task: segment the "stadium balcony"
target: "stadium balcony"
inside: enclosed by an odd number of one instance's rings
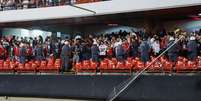
[[[161,9],[178,8],[183,7],[196,6],[201,5],[201,1],[199,0],[190,0],[192,1],[186,0],[173,0],[175,1],[169,0],[141,0],[136,2],[136,0],[78,0],[74,3],[64,2],[61,0],[61,2],[55,4],[41,3],[43,2],[37,3],[33,2],[28,5],[25,1],[26,6],[24,7],[21,4],[11,3],[7,6],[4,6],[2,2],[1,4],[1,8],[5,10],[5,11],[0,12],[0,23],[27,21],[41,20],[45,20],[56,19],[85,17],[103,15],[114,14],[125,13],[143,11],[157,10]],[[26,8],[26,7],[31,8],[35,8],[33,9],[21,9],[21,8]],[[16,10],[6,10],[8,8],[9,9],[18,9]],[[97,2],[97,1],[101,1],[102,2]],[[93,3],[88,3],[91,2]]]

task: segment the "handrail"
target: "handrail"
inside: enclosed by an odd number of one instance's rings
[[[183,36],[182,36],[178,39],[171,45],[165,50],[157,57],[147,66],[136,75],[131,77],[131,80],[129,77],[130,81],[126,84],[125,85],[120,91],[116,93],[117,92],[115,90],[115,95],[111,98],[106,100],[107,101],[112,101],[116,99],[121,93],[127,89],[130,84],[131,86],[131,82],[132,84],[144,71],[148,68],[158,59],[163,55],[171,48],[183,38]],[[114,91],[115,89],[116,90],[116,87],[114,87]],[[111,95],[113,92],[112,90]],[[121,85],[121,84],[122,83],[118,84]]]
[[[88,9],[78,6],[77,6],[73,4],[69,4],[69,6],[70,6],[80,9],[90,12],[92,12],[95,16],[96,12],[95,11]]]

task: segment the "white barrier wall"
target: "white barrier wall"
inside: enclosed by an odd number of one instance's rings
[[[40,8],[34,9],[18,10],[4,11],[0,12],[0,23],[7,22],[27,21],[38,20],[50,19],[65,18],[79,17],[88,16],[102,15],[107,14],[111,14],[127,12],[133,12],[140,11],[153,10],[169,8],[184,7],[188,6],[201,5],[201,0],[110,0],[112,1],[97,2],[93,3],[81,4],[76,5],[78,6],[92,10],[98,13],[95,14],[95,15],[91,12],[90,12],[83,10],[70,6],[60,6],[54,7]]]

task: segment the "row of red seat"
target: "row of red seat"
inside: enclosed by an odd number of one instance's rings
[[[14,71],[19,72],[59,72],[59,71],[61,67],[61,60],[59,59],[53,60],[55,59],[48,59],[50,60],[45,61],[47,60],[41,61],[30,61],[24,64],[19,63],[18,61],[14,61],[6,60],[7,61],[0,60],[0,71],[3,72],[16,72]]]
[[[195,60],[197,61],[189,61],[185,58],[183,57],[179,57],[177,62],[175,64],[169,61],[166,58],[162,57],[158,59],[154,62],[152,63],[155,59],[153,56],[150,61],[144,64],[139,58],[131,59],[133,58],[128,58],[123,62],[118,62],[116,58],[108,59],[107,58],[102,61],[99,63],[88,60],[78,63],[76,63],[75,68],[76,72],[88,72],[90,71],[95,72],[100,71],[101,73],[104,72],[126,72],[139,71],[145,68],[145,67],[149,67],[147,69],[148,72],[163,72],[161,71],[167,72],[171,72],[174,70],[176,70],[178,72],[185,71],[200,70],[201,68],[201,57],[199,57]]]

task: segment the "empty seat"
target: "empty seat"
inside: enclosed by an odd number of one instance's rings
[[[162,65],[160,61],[155,61],[153,65],[153,70],[156,72],[160,72],[161,70]]]
[[[186,63],[180,60],[178,62],[177,60],[175,67],[177,72],[184,71],[186,70]]]
[[[2,69],[4,64],[4,61],[2,60],[0,60],[0,69]]]
[[[82,63],[81,62],[77,62],[76,64],[75,62],[75,70],[78,70],[82,68]]]
[[[47,68],[54,68],[55,67],[54,63],[54,59],[49,59],[47,63]]]
[[[104,60],[100,62],[100,66],[99,69],[102,70],[109,68],[108,67],[108,63],[110,63]]]
[[[39,60],[35,61],[35,63],[37,66],[38,68],[40,66],[41,62],[42,61],[37,61]]]
[[[163,64],[163,70],[166,72],[171,72],[173,68],[173,64],[171,62],[167,61],[166,60]]]
[[[145,64],[141,61],[137,61],[136,65],[133,69],[138,71],[144,69],[145,68]]]
[[[129,58],[128,56],[127,61],[132,62],[132,58],[130,56]]]
[[[81,63],[76,63],[76,72],[96,72],[96,71],[98,64],[99,63],[88,60],[85,60]]]
[[[96,62],[91,61],[90,65],[90,69],[96,69],[98,65],[98,63]]]
[[[106,69],[115,69],[116,67],[116,65],[117,61],[113,61],[111,60],[108,64],[108,68]]]
[[[14,67],[15,69],[17,65],[15,61],[11,61],[10,64],[10,68],[14,69]]]
[[[13,72],[14,71],[13,68],[10,67],[10,60],[5,60],[7,61],[0,61],[3,62],[3,65],[0,69],[0,71],[5,72]],[[0,62],[0,64],[1,64],[1,63]]]
[[[88,60],[84,60],[83,63],[83,68],[81,69],[90,69],[90,61]]]
[[[117,60],[116,58],[112,58],[111,61],[116,65],[118,61]]]
[[[122,62],[117,62],[116,69],[125,69],[124,63]]]
[[[152,65],[150,61],[149,60],[146,64],[146,67],[149,67],[147,69],[148,71],[152,71],[154,69],[153,66],[153,62]]]
[[[61,69],[61,59],[56,59],[55,63],[54,64],[54,68],[58,70]]]
[[[188,71],[189,70],[195,70],[196,68],[196,62],[194,61],[188,61],[186,65]]]
[[[133,60],[129,60],[125,61],[125,68],[128,69],[132,69],[133,66],[132,61]]]
[[[46,72],[47,70],[47,61],[43,60],[42,62],[41,60],[41,63],[39,67],[36,69],[40,72]],[[35,63],[37,64],[36,61]]]
[[[16,69],[17,71],[20,70],[24,69],[24,64],[20,63],[19,63],[17,68]]]
[[[197,68],[195,69],[200,70],[201,70],[201,60],[197,60]]]

